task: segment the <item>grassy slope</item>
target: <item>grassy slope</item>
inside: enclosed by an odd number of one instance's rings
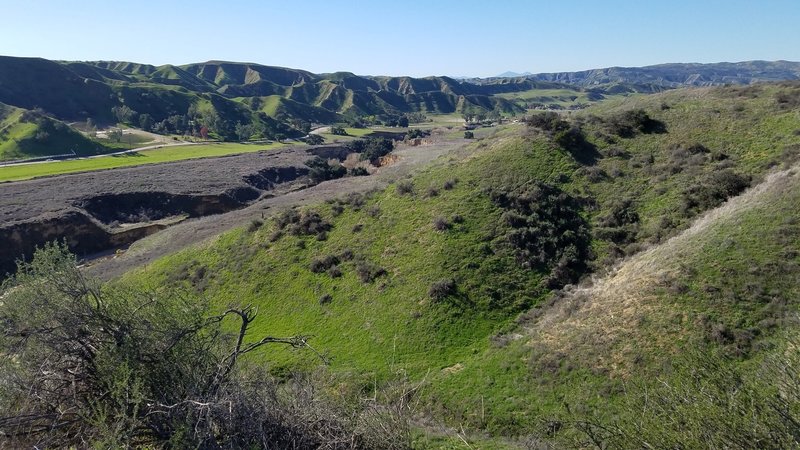
[[[487,239],[497,235],[501,212],[484,194],[486,187],[519,185],[532,179],[561,185],[568,192],[597,199],[597,207],[583,212],[592,221],[607,213],[612,200],[630,195],[642,220],[640,240],[658,242],[686,227],[691,217],[680,214],[681,192],[699,177],[719,169],[719,164],[708,159],[681,164],[680,172],[664,177],[666,165],[675,163],[670,147],[699,142],[713,151],[725,151],[736,170],[759,177],[787,148],[797,144],[800,125],[795,111],[781,109],[774,100],[779,87],[769,86],[754,92],[731,89],[705,89],[674,92],[602,105],[585,113],[607,115],[638,106],[667,125],[668,133],[604,140],[602,125],[584,126],[602,154],[612,146],[624,149],[630,155],[601,158],[596,165],[609,175],[595,180],[567,153],[551,144],[546,137],[512,127],[465,150],[463,162],[445,162],[414,178],[415,196],[400,196],[394,187],[376,194],[357,211],[350,205],[336,218],[329,204],[314,208],[335,225],[325,241],[287,235],[271,243],[272,222],[254,231],[239,230],[224,235],[202,248],[189,249],[162,260],[132,277],[154,284],[182,280],[195,286],[222,306],[230,302],[258,304],[262,314],[254,334],[314,334],[313,344],[333,357],[334,372],[351,375],[367,389],[373,380],[386,380],[404,374],[415,380],[427,379],[426,398],[435,415],[454,423],[511,435],[529,432],[538,426],[540,418],[560,413],[565,401],[584,391],[583,405],[614,403],[621,376],[650,373],[682,343],[707,343],[707,334],[696,326],[701,314],[711,315],[711,324],[722,324],[734,330],[775,317],[747,301],[717,303],[713,294],[698,295],[702,280],[717,285],[731,278],[719,265],[737,268],[746,260],[758,267],[773,267],[780,249],[754,244],[763,236],[780,235],[787,206],[796,203],[796,193],[761,202],[762,208],[749,208],[686,244],[679,258],[694,269],[688,270],[675,296],[663,286],[649,297],[661,315],[623,326],[619,341],[611,342],[581,333],[581,322],[563,333],[572,341],[559,338],[558,328],[541,327],[555,337],[537,340],[536,321],[524,322],[525,328],[515,329],[516,313],[543,300],[536,287],[542,275],[519,268],[512,254],[502,249],[487,253]],[[311,259],[347,250],[386,269],[388,275],[366,285],[356,278],[353,261],[341,263],[342,278],[310,273]],[[275,373],[316,364],[310,355],[276,351],[263,355]],[[458,296],[438,305],[426,293],[432,282],[445,278],[457,280]],[[432,229],[433,218],[462,215],[464,222],[443,233]],[[424,191],[454,177],[459,180],[455,188],[428,199]],[[588,310],[587,330],[603,337],[604,317]],[[795,293],[796,285],[773,284],[776,272],[770,272],[766,288]],[[756,278],[737,271],[733,292]],[[593,245],[602,259],[610,244],[598,238]],[[719,246],[717,241],[731,235],[743,245]],[[655,226],[665,217],[674,221],[665,231]],[[640,318],[639,302],[628,312]],[[326,293],[332,296],[329,304],[319,302]],[[769,326],[763,323],[765,342],[769,339]],[[641,163],[642,157],[652,154],[654,161]],[[355,224],[363,224],[362,232],[352,231]]]
[[[486,197],[474,195],[475,187],[483,184],[491,155],[489,151],[479,159],[487,164],[436,169],[417,178],[415,196],[399,195],[393,188],[378,194],[356,212],[351,206],[334,219],[329,205],[318,209],[335,224],[326,241],[318,241],[312,236],[300,238],[287,236],[272,245],[267,241],[272,229],[267,226],[254,233],[239,231],[224,236],[213,246],[200,251],[190,250],[162,261],[151,271],[186,265],[192,270],[201,265],[216,277],[207,293],[223,304],[229,297],[262,305],[270,310],[258,325],[258,331],[284,335],[300,330],[315,335],[315,345],[330,352],[336,368],[374,372],[384,379],[400,367],[418,376],[449,361],[455,362],[485,345],[484,338],[511,317],[512,306],[503,311],[490,311],[483,287],[498,273],[510,273],[505,297],[520,302],[516,310],[534,303],[536,299],[520,294],[540,279],[536,274],[514,274],[514,258],[508,255],[485,257],[482,238],[498,219],[499,211]],[[308,267],[314,257],[340,253],[345,249],[382,267],[389,273],[372,283],[362,283],[354,273],[353,261],[341,264],[344,276],[332,280],[327,274],[312,274]],[[432,282],[454,276],[461,286],[462,306],[432,305],[426,293]],[[465,221],[446,232],[434,232],[432,225],[435,216],[450,217],[456,214],[462,214]],[[566,155],[552,154],[538,162],[548,167],[570,164]],[[268,357],[293,366],[295,355],[280,353]],[[425,191],[430,185],[441,189],[440,196],[425,199]],[[443,182],[455,176],[459,181],[453,190],[442,190]],[[319,298],[330,293],[334,299],[329,305],[320,305]],[[513,143],[521,154],[527,145],[516,138]],[[353,232],[355,224],[363,224],[363,231]],[[242,254],[232,259],[232,252]]]
[[[94,155],[111,151],[113,147],[88,138],[65,124],[49,118],[37,119],[38,122],[20,120],[24,110],[3,105],[4,114],[0,114],[0,162],[14,160],[68,154],[75,153],[82,156]]]
[[[531,103],[556,104],[565,107],[572,105],[581,103],[585,104],[590,103],[586,93],[578,90],[564,89],[534,89],[532,90],[497,94],[498,97],[516,101],[518,100]]]
[[[228,143],[224,144],[205,144],[170,147],[120,155],[97,158],[31,164],[18,166],[0,167],[0,181],[14,181],[46,176],[132,166],[176,161],[199,158],[212,157],[267,150],[284,145],[279,143],[267,144],[247,144]]]

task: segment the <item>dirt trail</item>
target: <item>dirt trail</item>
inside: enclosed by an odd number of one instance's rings
[[[571,289],[552,306],[546,308],[519,331],[514,337],[525,338],[543,353],[568,355],[577,352],[596,355],[596,365],[613,371],[624,370],[624,354],[634,352],[636,343],[640,337],[637,324],[665,306],[656,292],[658,286],[671,279],[680,276],[682,264],[701,249],[707,237],[713,236],[719,226],[723,224],[738,223],[742,214],[755,208],[769,207],[773,199],[784,197],[800,188],[800,165],[790,169],[771,174],[761,183],[698,218],[691,227],[663,243],[635,255],[621,263],[606,275],[595,279],[589,284]],[[652,339],[669,339],[669,336],[651,336]]]
[[[465,145],[465,140],[441,141],[430,145],[413,147],[401,146],[394,152],[399,158],[394,164],[380,168],[375,174],[365,177],[350,177],[324,182],[315,186],[262,199],[241,210],[186,221],[136,242],[124,253],[110,257],[100,258],[89,263],[86,268],[88,274],[107,280],[117,277],[134,268],[145,265],[163,256],[209,239],[221,233],[246,223],[250,220],[267,217],[277,210],[294,206],[317,203],[353,192],[366,192],[384,187],[390,183],[432,162],[441,156],[451,153]]]

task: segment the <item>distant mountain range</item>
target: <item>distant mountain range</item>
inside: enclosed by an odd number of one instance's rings
[[[499,77],[523,77],[533,75],[531,72],[527,72],[519,73],[511,71],[507,71],[503,73],[496,76]]]
[[[517,77],[522,76],[533,80],[563,83],[587,88],[617,84],[627,84],[660,89],[687,86],[703,86],[727,84],[750,84],[756,82],[794,80],[800,79],[800,62],[782,61],[748,61],[733,63],[683,63],[663,64],[641,67],[614,67],[573,72],[542,73],[536,74],[516,74],[512,72],[506,72],[498,77]]]

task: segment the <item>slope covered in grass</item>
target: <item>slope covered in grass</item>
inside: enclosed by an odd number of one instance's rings
[[[0,104],[0,161],[5,161],[61,155],[69,155],[73,154],[82,156],[98,154],[110,151],[110,148],[83,135],[62,122],[46,116],[36,111],[29,111]]]
[[[264,223],[259,220],[198,247],[170,256],[127,278],[154,285],[183,284],[210,298],[220,308],[232,303],[257,304],[262,314],[253,329],[255,335],[309,334],[316,349],[326,354],[342,384],[367,393],[396,379],[423,382],[422,411],[446,424],[513,440],[586,438],[573,424],[577,417],[634,417],[623,400],[625,382],[645,382],[670,370],[670,361],[689,348],[720,356],[725,366],[752,368],[772,345],[780,349],[779,331],[792,325],[797,288],[797,180],[794,172],[766,176],[784,164],[793,164],[798,144],[797,85],[765,85],[746,88],[717,88],[677,91],[600,105],[568,118],[548,116],[498,129],[422,173],[366,197],[354,197],[283,214]],[[263,362],[278,377],[319,364],[313,354],[276,351],[263,355]],[[609,275],[603,273],[625,258],[630,258]],[[731,197],[730,203],[698,220],[704,212],[724,204]],[[593,272],[600,278],[593,286],[585,280]],[[580,288],[559,288],[584,278]],[[759,186],[737,198],[749,186]]]

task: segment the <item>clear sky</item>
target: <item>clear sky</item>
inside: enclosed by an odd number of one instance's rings
[[[779,59],[800,61],[800,0],[609,0],[605,1],[571,0],[418,1],[262,0],[160,0],[1,0],[0,55],[33,56],[62,60],[118,60],[155,64],[181,64],[214,60],[242,61],[304,69],[314,72],[349,71],[364,75],[410,75],[493,76],[508,70],[538,72],[569,71],[612,66],[638,66],[669,62],[708,62]]]

